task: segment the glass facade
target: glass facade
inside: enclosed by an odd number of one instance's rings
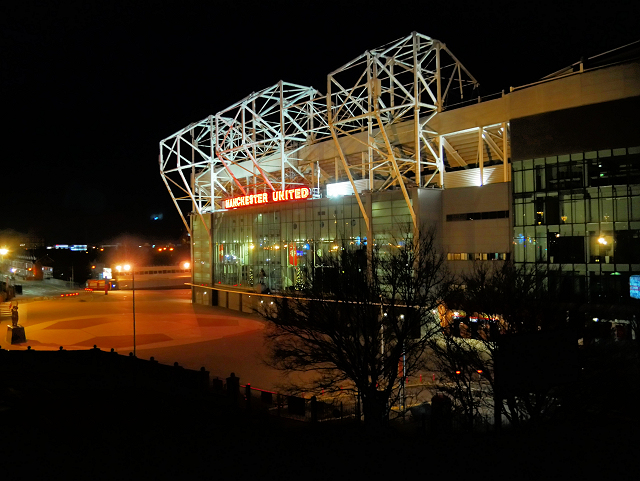
[[[211,285],[212,281],[210,243],[209,235],[199,216],[192,216],[192,231],[193,235],[192,242],[192,254],[193,264],[192,269],[193,283],[198,284]],[[208,214],[203,216],[207,225],[208,229],[211,225],[211,215]]]
[[[640,273],[640,147],[584,152],[512,162],[512,173],[514,208],[514,259],[516,263],[540,263],[559,268],[565,274],[563,282],[567,285],[567,291],[596,300],[612,300],[628,294],[628,281],[630,273]]]
[[[265,284],[272,290],[280,290],[302,284],[304,280],[305,271],[321,267],[325,258],[345,245],[364,249],[367,241],[367,228],[354,195],[340,198],[291,202],[253,208],[241,208],[213,214],[214,221],[213,244],[214,284],[242,287],[253,287],[264,276]]]
[[[399,240],[403,240],[410,237],[412,232],[412,220],[409,208],[404,198],[400,196],[400,198],[390,199],[385,199],[379,198],[373,201],[371,207],[371,221],[374,243],[374,245],[382,248],[386,246],[392,245]],[[398,193],[393,193],[392,197],[398,197]]]

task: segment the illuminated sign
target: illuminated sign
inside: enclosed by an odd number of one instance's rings
[[[273,203],[292,200],[300,200],[308,198],[310,195],[310,189],[305,187],[300,188],[290,189],[283,191],[276,191],[269,193],[253,194],[234,197],[223,201],[223,207],[227,209]]]
[[[632,275],[629,282],[630,286],[630,296],[631,298],[640,299],[640,275]]]

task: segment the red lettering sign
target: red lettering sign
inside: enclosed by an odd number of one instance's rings
[[[300,188],[290,189],[283,191],[274,191],[269,195],[265,193],[239,196],[223,200],[223,208],[228,209],[273,203],[291,200],[298,200],[307,199],[310,195],[310,189],[306,187],[302,187]]]

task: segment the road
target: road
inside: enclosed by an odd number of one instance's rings
[[[259,317],[222,308],[191,304],[189,289],[170,290],[141,290],[135,292],[136,318],[136,355],[147,359],[152,356],[161,363],[170,364],[177,362],[186,368],[197,369],[204,367],[215,377],[226,378],[233,371],[243,383],[249,382],[255,387],[272,390],[284,381],[280,373],[266,366],[263,362],[265,351],[263,340],[264,323]],[[29,346],[35,350],[86,349],[95,346],[104,350],[114,349],[123,355],[133,351],[133,307],[131,291],[111,291],[107,296],[103,292],[87,293],[81,291],[79,295],[60,297],[60,293],[50,294],[48,298],[36,297],[32,290],[12,301],[19,304],[19,323],[25,327],[27,343],[12,346],[2,342],[4,349],[25,349]],[[2,322],[9,325],[9,317],[3,317]]]

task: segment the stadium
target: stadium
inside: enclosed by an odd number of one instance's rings
[[[259,91],[202,120],[190,124],[160,142],[160,174],[191,238],[193,302],[249,311],[259,283],[276,293],[301,284],[305,270],[322,268],[325,257],[345,245],[357,250],[393,242],[405,232],[436,225],[438,243],[454,273],[469,269],[474,262],[500,262],[511,259],[517,264],[545,265],[562,273],[556,289],[570,302],[613,305],[629,298],[629,278],[640,273],[640,135],[637,116],[640,106],[640,41],[578,62],[537,81],[488,96],[479,97],[479,82],[442,41],[414,32],[408,36],[365,52],[327,75],[326,92],[283,81]]]

